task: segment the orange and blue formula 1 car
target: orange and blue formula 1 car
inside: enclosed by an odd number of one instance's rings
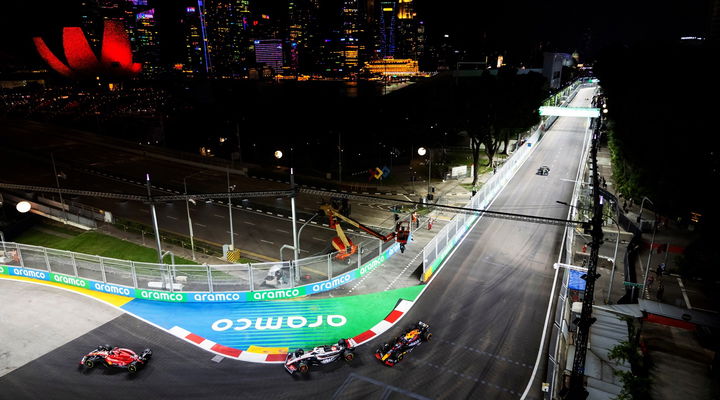
[[[421,321],[412,325],[392,341],[383,345],[382,347],[377,349],[375,353],[376,358],[388,366],[393,366],[404,358],[404,356],[413,350],[422,343],[430,340],[433,334],[429,332],[429,325]]]
[[[352,361],[355,357],[354,348],[347,339],[340,339],[336,345],[328,345],[318,346],[306,353],[301,348],[287,354],[285,365],[285,369],[293,376],[297,371],[304,375],[308,373],[311,366],[327,364],[333,362],[342,358],[348,362]]]

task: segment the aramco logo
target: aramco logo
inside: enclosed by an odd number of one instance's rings
[[[77,27],[64,27],[63,32],[63,47],[67,65],[53,54],[41,37],[34,37],[33,40],[40,55],[54,70],[64,76],[72,78],[93,77],[97,76],[118,77],[129,76],[139,73],[142,67],[141,63],[133,63],[129,38],[121,21],[105,20],[100,59],[95,54],[89,44],[86,37],[81,28]]]

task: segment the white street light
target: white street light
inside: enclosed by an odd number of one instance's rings
[[[424,147],[420,147],[417,152],[421,156],[425,156],[423,155],[428,154],[428,183],[427,194],[426,199],[429,201],[431,197],[431,172],[432,154]]]
[[[284,156],[283,155],[282,151],[278,150],[277,149],[274,153],[275,158],[279,160],[280,159]]]
[[[26,213],[31,210],[31,205],[29,202],[25,201],[20,201],[22,202],[17,203],[16,208],[17,211],[21,213]]]
[[[234,233],[233,226],[232,205],[232,201],[231,192],[235,190],[236,185],[230,185],[230,180],[229,169],[226,169],[227,176],[228,194],[228,209],[229,213],[230,233],[230,250],[234,250]]]

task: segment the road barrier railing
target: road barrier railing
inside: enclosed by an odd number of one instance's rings
[[[552,117],[542,122],[517,150],[513,153],[487,182],[471,199],[464,207],[476,209],[486,209],[491,202],[511,179],[528,158],[541,139],[544,133],[555,121],[557,117]],[[423,272],[421,278],[421,282],[427,282],[452,249],[477,219],[481,215],[477,213],[471,214],[459,213],[454,215],[449,223],[439,231],[437,235],[423,248]],[[563,90],[564,101],[561,106],[566,106],[574,97],[582,86],[581,81],[576,81]]]
[[[0,253],[0,274],[56,282],[87,289],[145,299],[165,301],[255,301],[297,297],[331,290],[363,276],[378,267],[399,250],[398,243],[370,240],[361,244],[357,254],[341,261],[335,258],[336,253],[300,259],[295,267],[292,261],[268,262],[252,264],[199,265],[191,264],[164,264],[137,262],[4,241]]]

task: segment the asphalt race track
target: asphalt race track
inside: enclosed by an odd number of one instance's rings
[[[536,358],[554,271],[552,267],[560,248],[562,228],[557,226],[486,218],[482,218],[452,255],[406,317],[386,334],[358,349],[356,360],[348,366],[343,362],[313,370],[308,378],[291,378],[280,365],[259,365],[225,360],[214,362],[213,355],[127,315],[123,315],[0,378],[0,395],[3,399],[84,398],[261,399],[424,399],[519,399],[527,384]],[[492,206],[494,210],[559,218],[566,218],[568,209],[555,201],[569,201],[586,131],[586,119],[560,118]],[[140,350],[150,346],[155,354],[148,367],[132,379],[123,371],[79,370],[77,364],[82,355],[103,342]],[[394,368],[384,367],[371,354],[382,340],[388,340],[405,325],[420,319],[430,324],[434,341],[422,345]],[[587,106],[593,89],[582,89],[571,106]],[[540,398],[540,379],[536,379],[530,398]],[[535,175],[537,168],[544,164],[551,168],[548,176]]]

